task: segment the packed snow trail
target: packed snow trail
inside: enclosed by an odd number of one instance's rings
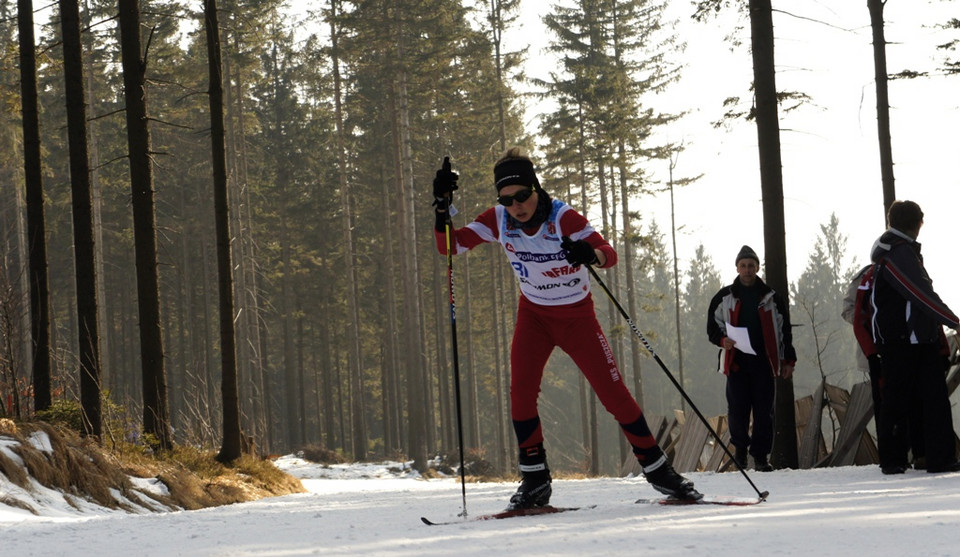
[[[757,484],[772,495],[762,504],[741,507],[637,505],[635,500],[659,496],[642,478],[621,479],[555,480],[552,504],[567,507],[597,505],[591,510],[517,519],[473,522],[439,528],[423,525],[418,518],[426,515],[437,521],[456,521],[461,510],[461,487],[454,479],[428,480],[383,466],[325,467],[285,457],[277,464],[300,477],[310,492],[205,510],[135,515],[113,512],[37,517],[0,505],[0,537],[3,555],[32,556],[59,554],[100,557],[104,555],[181,556],[450,556],[466,557],[512,554],[587,555],[629,555],[741,557],[750,554],[845,556],[852,552],[881,555],[907,554],[922,546],[924,555],[956,555],[956,529],[960,522],[960,474],[930,474],[912,471],[898,477],[883,476],[876,466],[835,468],[753,474]],[[469,514],[495,513],[503,509],[515,488],[515,483],[467,484]],[[691,473],[690,477],[701,491],[751,497],[752,491],[739,474]]]

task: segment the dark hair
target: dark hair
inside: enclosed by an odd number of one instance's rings
[[[887,213],[888,226],[903,232],[918,230],[920,225],[923,221],[923,213],[918,204],[912,201],[903,201],[897,200],[892,203]]]

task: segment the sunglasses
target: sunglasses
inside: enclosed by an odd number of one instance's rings
[[[514,201],[521,203],[526,202],[531,197],[534,192],[534,186],[529,186],[529,188],[521,190],[512,195],[502,195],[497,197],[498,203],[506,207],[509,207],[513,205]]]

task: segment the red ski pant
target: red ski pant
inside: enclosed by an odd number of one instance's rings
[[[608,342],[594,313],[592,302],[589,298],[574,311],[538,306],[523,300],[519,306],[511,351],[511,411],[519,446],[523,450],[543,443],[543,435],[540,423],[537,404],[545,365],[554,348],[558,347],[569,355],[591,385],[604,407],[618,422],[641,465],[655,463],[664,455],[650,431],[639,405],[625,384]]]

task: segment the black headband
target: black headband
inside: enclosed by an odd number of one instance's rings
[[[494,168],[495,180],[495,186],[498,192],[504,187],[511,185],[518,185],[533,186],[538,183],[532,162],[524,159],[511,159],[501,163]]]

